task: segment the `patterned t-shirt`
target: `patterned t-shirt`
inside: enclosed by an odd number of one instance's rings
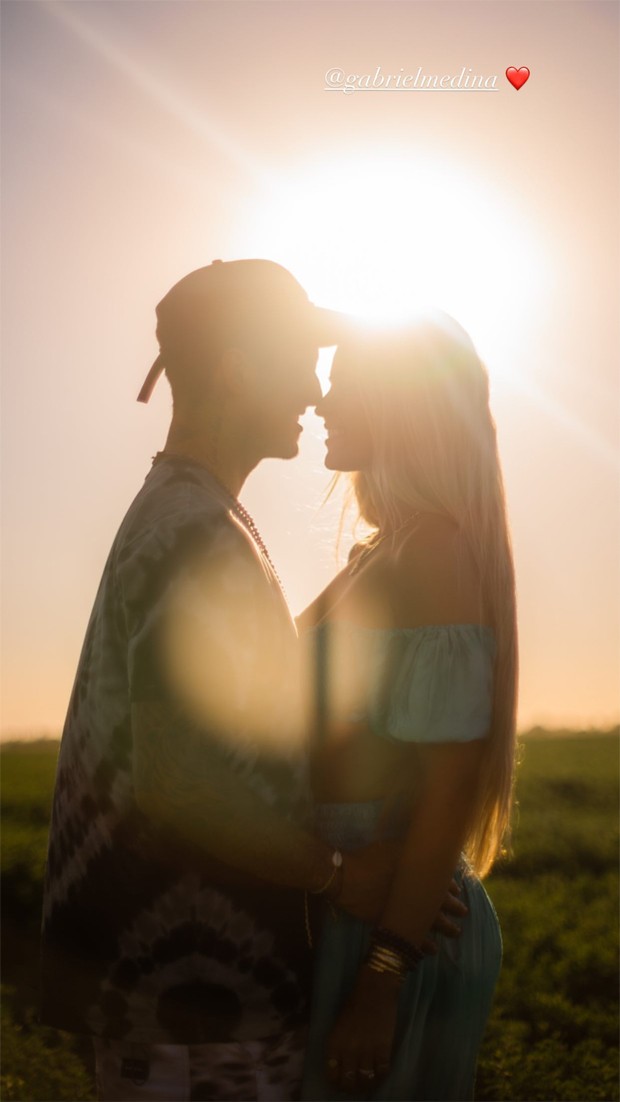
[[[306,823],[309,806],[306,758],[297,711],[296,630],[270,564],[212,476],[192,461],[167,459],[154,465],[121,525],[106,564],[86,634],[62,739],[54,798],[45,885],[42,949],[42,1019],[60,1028],[140,1042],[177,1043],[259,1039],[293,1027],[307,1016],[310,970],[301,893],[245,875],[162,830],[135,802],[132,703],[163,700],[177,715],[169,735],[180,755],[191,753],[192,773],[205,781],[205,800],[209,798],[209,777],[224,769],[287,820]]]

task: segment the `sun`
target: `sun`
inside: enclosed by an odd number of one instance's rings
[[[549,277],[543,243],[530,229],[527,216],[516,198],[503,195],[490,181],[456,162],[384,149],[370,154],[351,153],[320,163],[300,164],[251,205],[237,227],[234,242],[237,256],[265,256],[286,265],[301,282],[314,302],[383,323],[401,322],[432,306],[450,312],[469,331],[486,362],[501,364],[507,333],[541,307]]]

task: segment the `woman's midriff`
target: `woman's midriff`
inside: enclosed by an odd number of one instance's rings
[[[348,803],[368,801],[401,795],[413,798],[416,786],[416,747],[385,741],[360,723],[332,729],[325,745],[314,750],[312,757],[312,784],[315,801],[330,803]]]

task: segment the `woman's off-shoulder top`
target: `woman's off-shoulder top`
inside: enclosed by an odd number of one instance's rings
[[[474,624],[431,625],[414,628],[385,628],[365,627],[346,621],[335,620],[318,625],[308,633],[314,645],[315,693],[318,701],[319,727],[327,719],[332,723],[364,722],[380,737],[411,743],[465,742],[486,737],[490,729],[492,712],[495,639],[492,628]]]

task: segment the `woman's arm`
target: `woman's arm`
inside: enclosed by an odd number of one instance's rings
[[[486,744],[484,737],[468,741],[424,742],[423,732],[416,732],[416,716],[412,716],[412,737],[417,745],[417,779],[415,804],[401,855],[378,924],[419,947],[424,942],[445,896],[476,813],[479,771]],[[480,623],[481,608],[480,583],[470,555],[455,526],[440,518],[431,518],[415,532],[400,551],[392,575],[393,614],[397,627]],[[365,963],[360,966],[355,987],[329,1038],[327,1075],[336,1086],[349,1091],[368,1090],[369,1079],[359,1076],[359,1069],[371,1070],[380,1077],[389,1067],[397,1010],[399,981],[393,974],[374,971]]]
[[[295,623],[300,634],[319,623],[328,615],[333,605],[338,602],[344,590],[350,584],[350,569],[351,565],[363,549],[363,544],[354,544],[350,550],[347,561],[347,565],[339,571],[331,581],[312,603],[295,618]]]
[[[478,739],[463,743],[447,743],[419,746],[419,758],[422,775],[419,793],[399,862],[379,923],[417,945],[425,937],[445,896],[476,811],[479,767],[487,740]]]
[[[137,805],[153,826],[240,871],[269,880],[274,883],[313,890],[326,883],[332,869],[330,848],[292,821],[287,821],[250,790],[225,762],[217,749],[186,729],[178,714],[163,701],[144,702],[132,705],[132,723],[134,735],[133,778]]]
[[[422,748],[424,782],[378,925],[422,947],[435,918],[445,898],[476,808],[477,777],[485,740],[478,740],[463,744],[442,744]],[[391,973],[378,973],[363,963],[359,970],[356,985],[329,1038],[327,1050],[327,1076],[335,1087],[352,1093],[368,1089],[369,1081],[359,1070],[370,1071],[379,1079],[388,1072],[395,1027],[400,983]]]

